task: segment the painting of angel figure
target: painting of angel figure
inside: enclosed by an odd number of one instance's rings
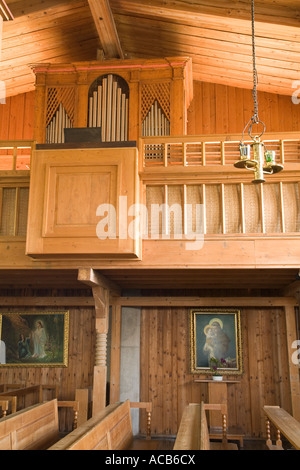
[[[69,312],[33,312],[31,313],[2,313],[0,316],[0,336],[2,347],[2,353],[0,362],[0,366],[24,366],[31,367],[36,366],[45,367],[66,367],[68,362],[68,344],[69,322]]]
[[[240,312],[237,310],[213,310],[193,309],[191,312],[190,321],[191,333],[190,337],[191,367],[191,373],[213,374],[213,370],[211,366],[211,361],[217,362],[222,365],[222,374],[227,375],[242,374],[242,349],[240,319]]]

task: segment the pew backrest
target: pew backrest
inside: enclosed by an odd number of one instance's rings
[[[200,404],[191,403],[185,407],[178,431],[173,449],[176,450],[209,450],[210,448],[209,435],[207,421],[203,402]]]
[[[50,450],[123,450],[129,447],[132,442],[133,438],[129,400],[125,401],[127,402],[110,405],[90,419],[81,425],[76,429],[48,449]]]
[[[57,398],[45,403],[32,406],[0,419],[0,450],[29,450],[46,449],[59,439],[58,411],[57,402]]]

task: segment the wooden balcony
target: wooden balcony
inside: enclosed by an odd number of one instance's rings
[[[31,161],[29,219],[26,238],[23,225],[27,218],[27,204],[25,187],[29,187],[29,171],[7,170],[1,173],[0,185],[1,203],[0,251],[9,243],[17,249],[19,255],[24,252],[21,264],[31,265],[31,257],[38,261],[65,262],[70,266],[86,261],[97,267],[100,261],[103,268],[154,269],[182,268],[217,269],[290,268],[299,270],[300,262],[300,139],[298,133],[266,134],[263,139],[269,150],[275,150],[276,160],[284,165],[284,171],[266,177],[266,184],[252,185],[253,172],[236,168],[232,165],[239,157],[239,136],[220,136],[148,137],[139,140],[139,153],[136,148],[62,148],[33,148]],[[95,213],[100,204],[110,204],[116,206],[116,226],[120,230],[120,213],[125,215],[126,228],[135,220],[135,237],[121,235],[116,231],[114,238],[99,239],[96,230],[101,217]],[[148,219],[139,224],[138,213],[128,213],[129,208],[138,203],[142,204]],[[155,204],[158,209],[158,217],[155,222],[151,215]],[[196,205],[201,206],[201,220],[196,219]],[[126,206],[120,204],[120,196],[126,196]],[[9,264],[6,251],[3,260]],[[6,219],[8,214],[11,219],[8,225]],[[188,244],[197,240],[202,243]]]

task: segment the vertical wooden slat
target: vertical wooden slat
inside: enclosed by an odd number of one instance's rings
[[[205,142],[202,142],[201,147],[202,145],[202,165],[204,166],[206,165],[206,161],[205,146]]]
[[[3,187],[0,187],[0,232],[1,230],[1,226],[2,216],[2,212],[3,196]]]
[[[264,208],[264,197],[263,188],[263,184],[260,184],[259,186],[260,204],[260,209],[261,227],[261,232],[264,233],[265,233],[265,225]]]
[[[281,140],[280,143],[280,162],[283,166],[284,164],[284,159],[285,161],[284,154],[284,140]]]
[[[184,168],[187,164],[186,159],[186,153],[187,143],[185,142],[183,142],[182,145],[183,162],[183,164]]]
[[[280,216],[281,232],[284,233],[285,233],[285,216],[284,207],[283,188],[283,183],[281,182],[279,182],[279,189],[280,207]]]
[[[221,212],[222,222],[221,220],[222,226],[222,233],[225,234],[226,232],[226,221],[225,204],[225,193],[224,184],[221,184],[221,191],[220,195],[221,201]]]
[[[12,170],[16,170],[17,159],[18,149],[16,146],[14,147],[13,148],[13,157],[12,166]]]
[[[187,235],[187,186],[185,183],[183,186],[183,234],[186,235]]]
[[[293,363],[292,358],[292,353],[295,351],[292,347],[292,343],[294,342],[296,335],[295,336],[296,328],[296,321],[295,308],[291,306],[285,306],[286,328],[286,335],[287,341],[288,357],[289,375],[291,395],[292,407],[292,415],[296,420],[300,421],[300,391],[299,370],[298,365]]]
[[[169,215],[168,206],[168,186],[166,185],[164,185],[164,202],[163,217],[164,223],[162,223],[162,234],[165,235],[170,235],[170,221],[168,215]]]
[[[225,163],[225,143],[223,140],[221,143],[221,165],[225,165],[226,161]]]
[[[18,187],[15,188],[16,192],[15,202],[14,215],[14,220],[13,235],[16,236],[18,232],[19,213],[20,201],[20,188]]]
[[[203,231],[205,235],[207,230],[206,225],[206,187],[204,183],[202,185],[202,195],[203,213]]]
[[[163,145],[163,158],[164,166],[167,167],[168,165],[168,146],[169,144],[165,142]]]
[[[111,367],[110,378],[110,403],[114,403],[120,400],[120,373],[121,339],[121,307],[114,304],[111,308],[111,362],[110,369]]]
[[[240,183],[240,213],[241,229],[241,233],[245,233],[245,215],[244,196],[244,184],[242,183]]]

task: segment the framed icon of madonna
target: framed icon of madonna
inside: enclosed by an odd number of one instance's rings
[[[190,313],[190,353],[191,373],[196,374],[201,374],[216,375],[216,368],[219,375],[240,375],[243,371],[242,344],[240,317],[240,310],[192,309]]]

